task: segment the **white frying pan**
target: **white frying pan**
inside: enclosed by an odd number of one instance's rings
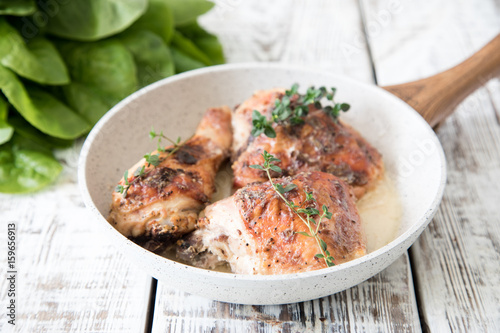
[[[446,165],[441,145],[429,124],[433,126],[446,117],[462,99],[500,69],[500,36],[461,65],[431,78],[403,85],[381,88],[359,82],[340,76],[277,64],[239,64],[216,66],[193,71],[162,80],[133,94],[118,104],[101,119],[88,136],[80,155],[79,182],[84,201],[96,220],[96,232],[104,232],[106,236],[120,251],[140,265],[153,276],[174,288],[220,301],[247,304],[282,304],[309,300],[332,294],[358,284],[381,271],[403,254],[422,232],[435,214],[442,196],[446,180]],[[320,270],[296,274],[268,276],[240,275],[198,269],[164,258],[146,250],[124,237],[106,221],[109,210],[113,188],[125,170],[147,152],[155,148],[147,136],[152,126],[175,137],[187,138],[193,133],[206,108],[221,105],[234,106],[249,97],[256,90],[277,87],[289,87],[296,82],[304,89],[311,85],[337,88],[337,99],[351,104],[351,110],[341,117],[354,127],[382,153],[388,176],[394,181],[402,206],[401,225],[396,238],[385,246],[351,262]],[[409,103],[412,107],[386,91],[391,92]]]

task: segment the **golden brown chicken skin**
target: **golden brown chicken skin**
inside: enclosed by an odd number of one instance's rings
[[[259,111],[264,115],[270,117],[276,98],[281,98],[284,94],[282,88],[264,91],[258,91],[252,97],[237,108],[233,116],[234,138],[232,152],[234,179],[234,186],[238,188],[254,182],[261,182],[266,180],[263,174],[257,170],[248,167],[254,164],[263,164],[262,152],[265,150],[281,160],[280,166],[283,170],[285,175],[293,175],[306,171],[321,171],[333,174],[345,181],[352,186],[356,197],[360,198],[368,190],[373,187],[384,171],[383,163],[380,153],[372,146],[356,131],[341,121],[336,121],[323,111],[311,108],[309,113],[302,124],[294,125],[288,123],[272,125],[276,132],[276,138],[270,138],[264,135],[253,137],[250,133],[252,125],[251,113],[254,109]],[[273,173],[273,177],[279,176]]]
[[[208,109],[198,127],[194,136],[188,140],[173,154],[169,154],[169,147],[163,152],[156,151],[151,154],[159,154],[159,162],[157,166],[150,165],[143,159],[128,171],[128,181],[130,185],[125,195],[117,192],[113,193],[111,211],[109,217],[110,223],[124,235],[135,239],[167,242],[195,229],[199,212],[208,204],[215,189],[215,177],[217,170],[224,159],[228,157],[232,139],[231,120],[231,110],[227,107]],[[133,175],[135,171],[145,165],[143,175],[139,177]],[[125,180],[121,178],[119,185],[126,186]]]
[[[192,234],[191,239],[197,240],[199,244],[192,244],[190,251],[199,253],[208,252],[229,263],[233,272],[247,274],[285,274],[327,268],[325,261],[314,256],[320,252],[315,239],[297,233],[308,232],[306,225],[285,203],[278,195],[269,182],[251,184],[239,190],[232,196],[208,206],[205,210],[205,217],[200,222],[201,227]],[[327,247],[334,259],[335,264],[340,264],[362,256],[366,254],[366,244],[365,235],[350,187],[344,182],[331,174],[320,172],[310,172],[274,180],[284,186],[293,183],[298,187],[284,194],[286,199],[299,206],[305,204],[321,210],[322,205],[326,205],[328,210],[334,214],[331,219],[324,218],[320,222],[319,237],[326,242]],[[312,192],[316,201],[306,201],[305,191]]]

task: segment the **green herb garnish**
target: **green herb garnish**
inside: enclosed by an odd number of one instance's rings
[[[157,145],[157,150],[161,152],[168,152],[170,153],[166,156],[168,157],[173,154],[182,146],[181,141],[181,137],[179,137],[174,141],[163,134],[163,132],[157,133],[155,131],[153,127],[149,133],[149,136],[152,140],[156,138],[158,138]],[[172,148],[166,149],[162,148],[161,141],[163,139],[165,139],[170,142],[173,146]]]
[[[303,117],[308,115],[310,105],[314,105],[315,109],[322,109],[336,121],[341,111],[347,112],[351,106],[346,103],[334,103],[334,97],[337,89],[332,87],[329,92],[324,86],[317,89],[313,87],[309,87],[304,95],[298,93],[299,84],[293,84],[290,90],[286,90],[284,96],[275,100],[275,104],[271,116],[271,120],[269,120],[257,110],[253,110],[252,119],[252,123],[253,127],[251,133],[255,138],[263,133],[270,138],[276,138],[276,133],[273,127],[273,123],[281,123],[288,122],[293,125],[299,124],[304,122]],[[334,104],[323,107],[320,101],[325,98]]]
[[[181,142],[181,138],[179,136],[175,142],[162,133],[164,132],[156,133],[153,127],[149,133],[150,139],[158,138],[157,145],[157,150],[160,152],[169,152],[166,156],[160,159],[160,154],[150,154],[143,155],[148,167],[152,166],[157,167],[161,162],[169,157],[179,150],[183,146],[185,142]],[[128,169],[123,175],[125,185],[117,185],[115,188],[115,192],[122,193],[124,198],[126,198],[129,187],[133,184],[153,170],[155,168],[152,168],[147,171],[145,169],[147,165],[143,165],[135,170],[133,174],[134,178],[130,183],[128,180]],[[161,143],[161,139],[165,139],[172,143],[174,147],[166,149],[162,148]]]
[[[322,205],[322,211],[321,216],[319,210],[312,206],[303,207],[304,204],[316,202],[312,192],[305,191],[306,200],[299,206],[290,201],[285,198],[284,194],[297,188],[297,185],[292,183],[285,186],[274,183],[270,174],[270,170],[280,173],[282,172],[281,168],[273,163],[280,162],[282,161],[266,151],[262,155],[264,159],[264,163],[261,165],[251,165],[250,168],[252,168],[265,171],[272,187],[289,208],[298,216],[307,227],[310,232],[295,232],[307,237],[311,237],[315,239],[320,250],[320,252],[315,255],[316,258],[324,260],[328,267],[335,266],[334,260],[327,248],[327,244],[319,236],[319,227],[323,218],[332,219],[332,214],[328,209],[326,205]],[[315,220],[314,216],[320,216]]]
[[[125,172],[123,177],[124,179],[125,186],[121,185],[117,185],[115,189],[115,192],[121,193],[125,198],[127,195],[128,189],[130,188],[130,184],[128,180],[128,170]]]

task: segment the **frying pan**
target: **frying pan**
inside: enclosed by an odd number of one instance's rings
[[[446,168],[443,150],[432,128],[450,114],[458,103],[500,70],[500,37],[496,37],[493,41],[463,63],[452,69],[430,78],[406,84],[381,88],[332,74],[279,64],[260,63],[223,65],[201,69],[174,76],[155,83],[133,94],[118,104],[101,119],[87,137],[79,160],[79,184],[85,204],[92,213],[96,232],[104,233],[107,240],[115,244],[118,251],[135,262],[157,279],[174,288],[220,301],[244,304],[282,304],[309,300],[330,295],[356,285],[381,271],[403,254],[422,232],[435,214],[442,196],[446,180]],[[155,148],[147,136],[152,126],[175,137],[187,138],[193,133],[206,108],[221,105],[234,106],[250,96],[255,90],[291,86],[296,81],[303,89],[311,85],[337,88],[337,100],[351,103],[351,110],[342,116],[345,121],[353,126],[382,153],[388,175],[395,184],[403,210],[399,230],[395,239],[388,244],[358,259],[336,266],[315,271],[285,275],[262,276],[233,274],[199,269],[159,256],[140,247],[123,236],[106,221],[109,210],[113,188],[125,170],[144,154]]]

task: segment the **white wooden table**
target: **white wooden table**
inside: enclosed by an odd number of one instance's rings
[[[99,235],[82,202],[76,183],[77,160],[81,142],[57,155],[66,167],[56,184],[36,194],[25,196],[0,196],[0,306],[0,332],[9,330],[6,314],[8,284],[6,278],[6,246],[7,222],[17,223],[18,262],[16,331],[21,332],[316,332],[332,331],[365,332],[500,332],[500,81],[496,78],[465,100],[456,111],[438,130],[448,163],[448,182],[443,201],[435,218],[409,252],[380,274],[349,290],[315,301],[279,306],[249,306],[221,303],[183,293],[153,279],[131,263]],[[220,0],[213,11],[201,18],[201,23],[219,36],[225,48],[228,62],[261,61],[278,61],[304,65],[346,75],[358,80],[385,85],[401,83],[429,76],[446,69],[463,60],[500,32],[500,0],[432,0],[420,1],[398,0],[324,0],[268,1]]]

